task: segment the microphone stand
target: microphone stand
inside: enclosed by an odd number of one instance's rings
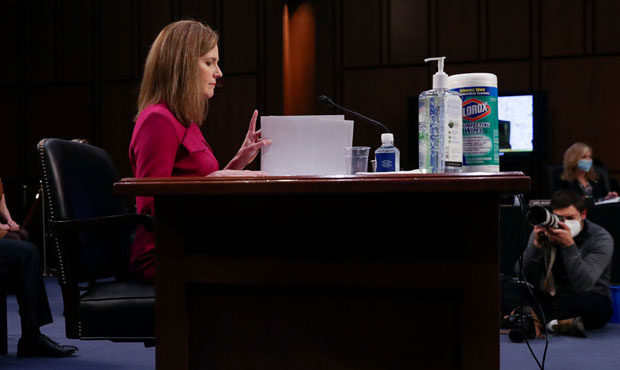
[[[343,107],[337,104],[325,95],[319,96],[319,101],[324,104],[332,106],[340,110],[351,114],[356,117],[366,121],[374,124],[382,128],[386,133],[390,133],[389,129],[381,123],[377,121],[362,115],[358,113]]]

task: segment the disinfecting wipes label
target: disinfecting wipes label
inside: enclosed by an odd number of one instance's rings
[[[463,151],[463,166],[499,166],[499,139],[497,101],[497,88],[485,86],[474,86],[451,89],[460,94],[462,99]]]

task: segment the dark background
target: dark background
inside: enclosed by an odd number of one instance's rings
[[[40,179],[35,144],[44,137],[82,138],[107,150],[114,158],[121,176],[132,176],[127,155],[140,78],[147,50],[161,28],[176,19],[192,18],[212,25],[221,34],[220,51],[224,85],[216,91],[203,132],[223,167],[234,155],[244,136],[253,108],[258,108],[263,115],[333,113],[316,102],[316,95],[327,94],[342,104],[385,123],[395,134],[397,147],[401,148],[405,170],[413,155],[407,139],[412,127],[406,101],[430,87],[434,68],[421,62],[426,56],[447,56],[446,73],[489,72],[497,74],[500,91],[546,90],[549,106],[544,129],[548,140],[535,164],[522,167],[533,179],[533,197],[546,197],[545,166],[560,163],[564,150],[575,141],[586,141],[616,178],[620,173],[620,161],[616,143],[620,130],[617,120],[616,90],[620,83],[620,2],[613,0],[322,0],[307,1],[241,0],[0,0],[0,112],[0,175],[4,181],[10,209],[18,222],[22,221]],[[310,11],[315,23],[315,48],[303,52],[313,54],[313,62],[302,66],[315,76],[314,81],[294,88],[306,91],[307,104],[285,106],[283,87],[283,10],[286,3],[292,21],[297,10]],[[356,122],[354,145],[379,146],[379,132],[372,126]],[[289,45],[295,51],[295,39]]]

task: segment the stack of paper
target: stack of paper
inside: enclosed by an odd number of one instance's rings
[[[352,146],[353,134],[353,121],[345,120],[343,115],[316,115],[312,116],[261,116],[262,139],[271,139],[272,144],[261,151],[261,170],[271,175],[277,176],[296,175],[336,175],[345,174],[344,147]]]
[[[611,203],[615,203],[620,202],[620,197],[614,197],[616,198],[612,198],[599,201],[595,202],[595,205],[607,204]]]

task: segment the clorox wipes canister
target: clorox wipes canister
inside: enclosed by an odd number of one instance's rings
[[[499,161],[498,95],[497,82],[497,76],[490,73],[468,73],[452,75],[448,78],[448,85],[451,90],[460,94],[462,99],[463,133],[463,172],[500,172]]]

